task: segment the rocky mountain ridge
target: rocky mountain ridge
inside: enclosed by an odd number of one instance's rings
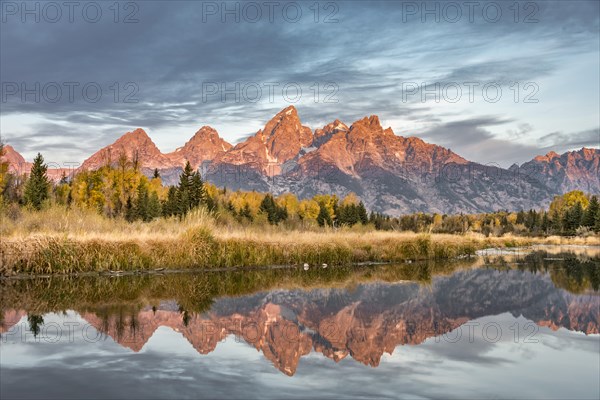
[[[201,171],[204,178],[212,183],[232,189],[267,191],[277,194],[291,192],[303,198],[322,193],[334,193],[341,197],[353,192],[372,210],[394,215],[412,212],[465,213],[494,211],[500,209],[518,210],[546,206],[554,195],[577,189],[600,194],[600,149],[585,148],[560,155],[552,152],[508,169],[472,162],[441,146],[428,143],[416,137],[397,136],[391,128],[383,128],[378,117],[374,115],[357,120],[349,126],[338,119],[314,131],[302,123],[295,107],[291,106],[279,112],[255,134],[234,146],[222,139],[216,130],[204,125],[185,145],[170,153],[162,153],[142,128],[129,132],[112,144],[103,148],[84,161],[80,169],[96,169],[108,164],[116,165],[125,158],[135,161],[148,176],[157,168],[166,184],[174,184],[186,161]],[[11,147],[6,158],[12,164],[25,163]]]

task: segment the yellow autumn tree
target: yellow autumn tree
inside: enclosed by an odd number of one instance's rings
[[[316,220],[320,210],[320,207],[318,202],[314,200],[310,199],[306,199],[301,201],[300,202],[298,208],[298,215],[304,220]]]
[[[340,203],[340,205],[345,206],[354,205],[358,205],[360,201],[356,195],[357,194],[351,193],[350,192]]]
[[[553,215],[557,213],[561,216],[565,210],[574,206],[578,203],[580,203],[583,209],[586,209],[589,203],[589,199],[584,192],[579,190],[575,190],[567,193],[563,195],[555,196],[549,207],[550,214]]]
[[[276,199],[276,204],[281,207],[285,207],[287,211],[289,217],[293,217],[298,215],[299,207],[300,203],[298,199],[294,194],[289,193],[285,193],[281,195]]]
[[[6,184],[7,180],[7,176],[9,168],[8,162],[4,160],[4,155],[5,153],[4,146],[1,142],[0,145],[0,204],[3,200],[3,194]]]
[[[317,195],[313,197],[314,202],[315,200],[319,205],[323,205],[326,208],[330,215],[331,219],[335,219],[336,215],[335,214],[334,206],[337,202],[338,204],[338,199],[336,195]]]

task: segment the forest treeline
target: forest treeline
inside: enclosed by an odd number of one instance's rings
[[[47,167],[42,156],[38,153],[28,176],[11,173],[6,162],[0,162],[0,206],[4,214],[14,214],[21,206],[37,210],[53,205],[93,209],[110,218],[120,218],[130,221],[150,221],[157,218],[182,217],[195,208],[205,207],[221,222],[249,225],[271,224],[294,228],[313,225],[339,227],[361,225],[369,225],[378,230],[390,230],[458,234],[476,232],[489,236],[500,236],[507,233],[536,236],[559,235],[586,235],[600,232],[600,207],[597,196],[574,191],[555,197],[548,209],[524,210],[518,212],[500,211],[490,213],[450,215],[431,213],[417,213],[395,217],[368,211],[356,195],[352,194],[340,199],[335,195],[323,194],[301,200],[289,192],[275,197],[268,193],[233,191],[204,182],[200,174],[187,163],[176,186],[164,186],[159,172],[155,170],[152,177],[145,176],[135,161],[121,157],[117,163],[91,171],[81,171],[70,177],[64,176],[58,183],[51,182],[47,175]]]

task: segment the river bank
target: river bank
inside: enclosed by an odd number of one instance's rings
[[[600,245],[600,236],[567,238],[559,237],[536,238],[512,236],[490,237],[474,234],[457,235],[441,234],[418,234],[410,232],[378,231],[367,229],[334,229],[288,230],[274,226],[258,227],[222,226],[215,224],[214,219],[202,212],[193,213],[184,219],[159,220],[149,223],[130,223],[75,211],[58,215],[41,215],[29,220],[21,220],[19,224],[3,224],[0,243],[0,275],[7,276],[22,274],[68,274],[92,272],[149,271],[159,269],[169,270],[246,268],[279,265],[291,265],[317,267],[363,263],[413,262],[423,260],[448,260],[476,254],[478,250],[490,248],[510,248],[534,245]]]

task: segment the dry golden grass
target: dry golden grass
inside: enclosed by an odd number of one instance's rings
[[[217,225],[212,217],[203,210],[194,211],[182,220],[174,219],[159,219],[149,223],[133,223],[105,218],[95,212],[76,209],[50,208],[40,212],[25,211],[11,218],[4,216],[0,230],[0,274],[28,273],[41,274],[118,270],[143,270],[157,268],[177,269],[239,267],[285,264],[337,265],[361,262],[395,262],[409,260],[449,259],[468,254],[474,254],[477,249],[493,247],[501,248],[541,244],[600,245],[599,237],[573,238],[552,237],[546,238],[531,238],[508,236],[497,238],[488,238],[477,234],[455,235],[378,231],[366,229],[324,229],[317,231],[287,230],[271,226],[238,227]]]

